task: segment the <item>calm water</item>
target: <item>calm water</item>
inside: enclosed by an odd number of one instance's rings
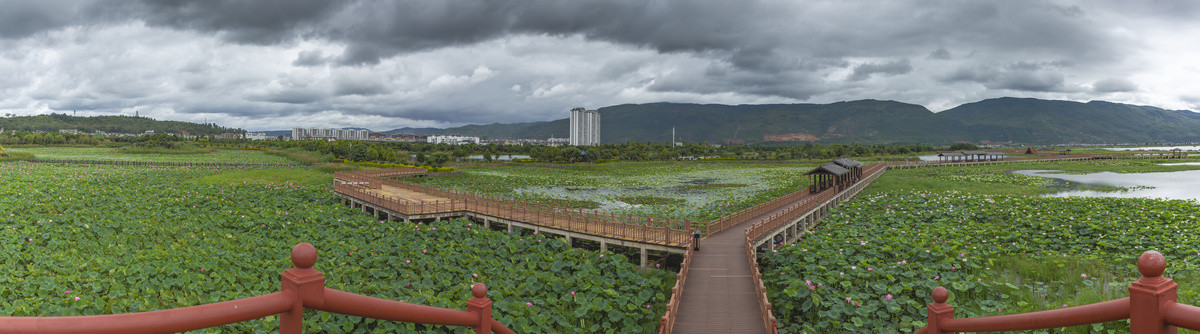
[[[528,155],[497,155],[492,158],[498,161],[510,161],[518,159],[528,159],[532,158]],[[483,155],[470,155],[466,157],[471,160],[478,160],[480,161],[485,160]]]
[[[1200,146],[1160,146],[1156,147],[1140,147],[1118,148],[1103,148],[1107,150],[1118,151],[1137,151],[1141,150],[1154,151],[1169,151],[1178,148],[1184,151],[1200,151]]]
[[[1109,192],[1078,190],[1069,190],[1049,195],[1056,197],[1076,196],[1089,197],[1153,198],[1200,200],[1200,170],[1148,173],[1120,173],[1104,172],[1088,174],[1064,174],[1059,171],[1035,170],[1024,170],[1013,172],[1024,175],[1037,176],[1088,185],[1104,185],[1131,188],[1130,190]]]

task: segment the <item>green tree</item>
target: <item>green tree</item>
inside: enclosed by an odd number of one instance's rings
[[[955,143],[951,145],[949,149],[953,151],[970,150],[975,150],[979,149],[979,147],[971,143],[963,142],[959,142],[961,143]]]

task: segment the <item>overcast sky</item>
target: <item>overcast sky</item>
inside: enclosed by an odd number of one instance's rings
[[[22,115],[77,112],[81,115],[139,114],[161,119],[207,122],[248,129],[289,129],[294,126],[364,127],[376,130],[566,119],[570,108],[660,101],[735,104],[778,103],[823,103],[863,99],[884,99],[919,104],[936,111],[987,98],[1008,96],[1085,101],[1102,100],[1200,111],[1200,0],[981,1],[939,0],[821,1],[426,0],[102,1],[50,0],[0,1],[0,113]]]

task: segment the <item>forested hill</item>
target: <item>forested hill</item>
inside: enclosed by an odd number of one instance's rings
[[[188,133],[194,135],[214,135],[229,132],[244,132],[240,129],[220,127],[215,124],[202,124],[178,121],[160,121],[145,117],[115,116],[78,117],[62,114],[49,114],[51,115],[21,116],[0,118],[0,128],[19,131],[35,131],[56,132],[62,129],[74,129],[88,133],[99,131],[111,133],[126,133],[139,134],[152,129],[157,133]]]
[[[608,144],[633,141],[666,142],[670,140],[673,126],[677,141],[718,143],[735,142],[800,142],[804,141],[875,144],[892,143],[948,144],[958,141],[1027,144],[1184,142],[1200,142],[1200,113],[1098,101],[1085,103],[1065,101],[1012,98],[999,98],[970,103],[935,114],[923,106],[892,101],[865,100],[824,104],[729,105],[665,103],[626,104],[600,108],[602,141]],[[540,138],[568,136],[568,119],[554,121],[510,124],[474,125],[431,131],[427,133],[472,135],[490,138]]]

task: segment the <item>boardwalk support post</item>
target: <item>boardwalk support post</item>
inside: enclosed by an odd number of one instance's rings
[[[299,243],[292,249],[291,258],[294,267],[286,270],[281,275],[282,290],[291,294],[293,298],[293,305],[290,311],[280,315],[280,333],[289,334],[298,334],[303,332],[303,311],[305,307],[323,306],[324,302],[324,288],[325,279],[322,273],[312,268],[317,259],[317,252],[314,246],[308,243]]]
[[[926,328],[928,329],[927,334],[946,334],[951,332],[941,331],[941,324],[943,320],[952,319],[954,316],[954,308],[947,304],[948,292],[944,287],[938,286],[933,290],[932,295],[934,302],[927,306],[928,322]]]
[[[492,301],[486,297],[488,290],[485,284],[481,283],[472,284],[472,293],[474,298],[470,299],[467,304],[468,312],[478,313],[480,324],[476,329],[476,334],[488,334],[492,333],[492,324],[493,320],[492,315]]]
[[[1138,259],[1137,266],[1142,276],[1129,287],[1130,297],[1130,333],[1147,334],[1175,334],[1178,329],[1167,324],[1163,317],[1166,307],[1176,302],[1176,296],[1177,284],[1171,279],[1162,277],[1166,267],[1164,255],[1152,250],[1144,252]]]

